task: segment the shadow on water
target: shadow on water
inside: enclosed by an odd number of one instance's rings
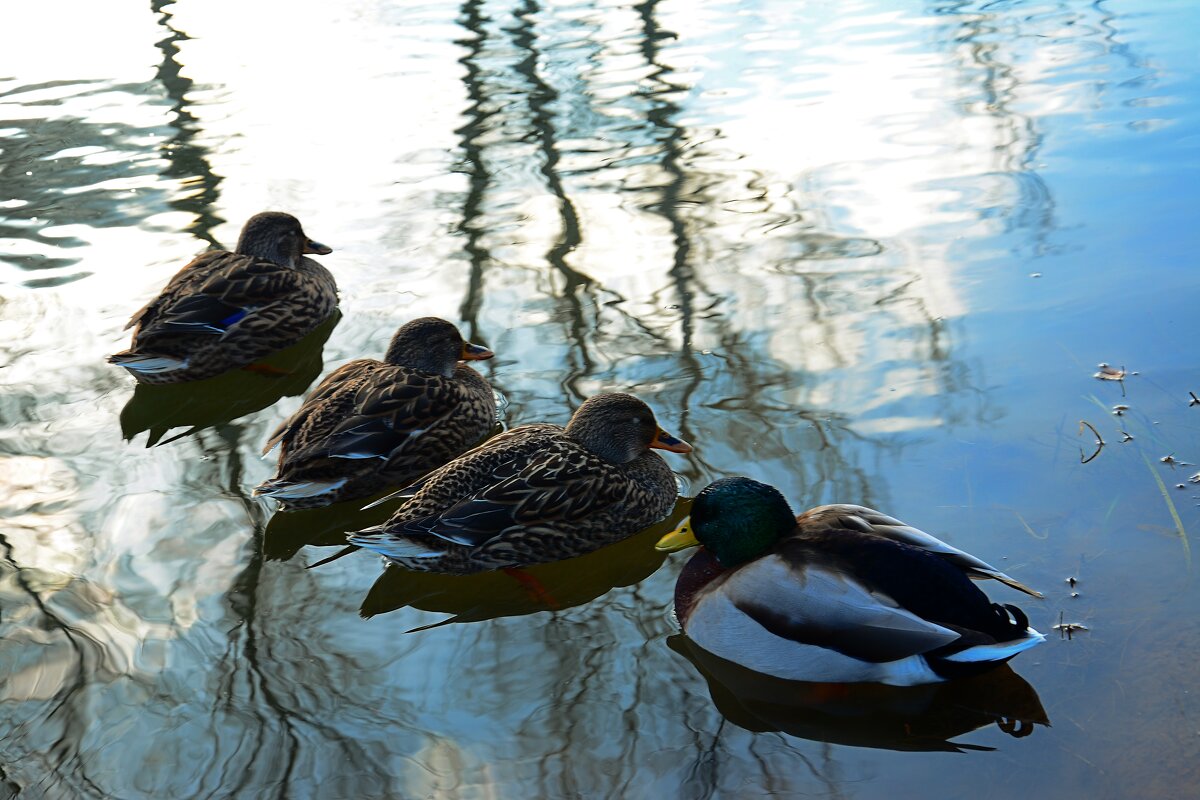
[[[1034,688],[1006,664],[971,678],[915,687],[896,687],[879,684],[824,684],[789,681],[757,673],[708,653],[681,633],[667,638],[667,647],[687,659],[706,680],[714,704],[725,719],[751,732],[779,731],[810,740],[860,747],[910,751],[987,751],[995,748],[950,741],[955,737],[995,724],[1003,733],[1020,739],[1033,733],[1036,725],[1049,726],[1050,722]]]
[[[462,576],[454,576],[415,572],[388,565],[372,586],[362,604],[360,614],[368,618],[406,607],[452,615],[441,621],[415,630],[455,623],[473,622],[501,617],[526,615],[542,611],[559,611],[587,603],[617,587],[634,585],[655,572],[665,560],[665,554],[654,550],[654,544],[681,521],[690,507],[690,501],[680,498],[668,518],[624,540],[588,554],[564,561],[527,567],[520,571],[530,580],[522,580],[501,570]],[[537,590],[529,588],[536,582]]]
[[[271,355],[251,366],[259,369],[237,369],[209,379],[173,384],[156,385],[136,384],[131,398],[121,412],[120,419],[123,438],[130,440],[143,431],[148,431],[147,447],[168,443],[268,407],[283,397],[302,395],[323,369],[323,347],[341,318],[337,313],[294,345]],[[185,430],[163,440],[172,429],[186,426]]]
[[[389,490],[375,496],[350,500],[318,508],[283,511],[276,511],[267,522],[263,535],[263,548],[266,559],[288,561],[305,546],[347,547],[346,534],[383,523],[404,501],[400,498],[364,510],[372,501],[390,494]]]

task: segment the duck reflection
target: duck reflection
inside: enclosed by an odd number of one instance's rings
[[[339,312],[295,344],[246,367],[208,379],[179,384],[151,385],[138,383],[133,394],[119,416],[123,437],[129,441],[143,431],[148,432],[146,447],[164,444],[271,406],[281,397],[302,395],[323,370],[323,347],[340,319]],[[167,434],[179,426],[186,429],[164,440]]]
[[[413,629],[420,630],[452,624],[566,609],[586,603],[603,595],[613,588],[636,584],[654,573],[664,563],[665,555],[653,549],[655,542],[686,516],[690,500],[678,498],[670,515],[665,519],[617,543],[572,559],[511,570],[481,572],[463,576],[413,572],[389,563],[369,591],[359,611],[366,618],[407,607],[451,615],[439,622]]]
[[[789,681],[758,673],[708,653],[681,633],[667,637],[667,647],[689,660],[706,680],[715,707],[727,720],[751,732],[778,731],[810,740],[850,746],[907,751],[990,751],[996,748],[951,741],[955,737],[995,724],[1003,732],[1017,739],[1032,734],[1037,724],[1049,727],[1050,722],[1034,688],[1006,664],[969,678],[911,687],[897,687],[880,684],[838,684]]]
[[[382,523],[404,503],[407,498],[389,490],[373,497],[353,499],[317,508],[294,510],[279,510],[270,517],[264,529],[263,540],[264,557],[271,560],[290,560],[303,546],[340,546],[350,552],[357,548],[347,548],[346,533]],[[336,560],[336,555],[327,560]]]

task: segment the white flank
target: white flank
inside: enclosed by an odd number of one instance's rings
[[[777,556],[767,557],[735,572],[717,591],[702,596],[688,618],[684,631],[703,649],[752,669],[786,679],[822,682],[882,682],[895,685],[912,685],[942,681],[920,655],[957,640],[960,635],[897,607],[892,599],[871,591],[843,575],[813,566],[798,574]],[[790,639],[771,633],[743,612],[737,605],[738,598],[750,598],[800,624],[815,624],[828,629],[839,629],[847,636],[867,639],[884,634],[892,640],[907,639],[910,654],[890,662],[870,662],[827,648]]]

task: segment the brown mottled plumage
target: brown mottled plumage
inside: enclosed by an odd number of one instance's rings
[[[405,485],[476,445],[490,432],[496,420],[495,398],[487,381],[473,369],[457,361],[488,359],[494,354],[486,348],[465,342],[455,325],[433,316],[407,322],[395,333],[383,362],[366,358],[347,363],[326,377],[298,410],[273,433],[263,452],[280,444],[281,452],[276,476],[255,489],[255,495],[273,496],[288,508],[309,508],[354,498],[365,497],[389,487]]]
[[[213,251],[200,255],[177,273],[154,300],[134,314],[126,327],[135,327],[131,348],[108,357],[110,362],[126,368],[140,382],[154,385],[207,378],[250,363],[296,342],[327,319],[337,307],[337,288],[331,273],[303,253],[328,254],[331,249],[307,237],[295,217],[281,212],[263,212],[252,217],[243,227],[235,252]]]
[[[427,476],[418,491],[384,525],[349,536],[351,542],[376,551],[408,569],[461,574],[561,560],[581,555],[629,536],[668,515],[678,494],[674,474],[651,447],[686,453],[691,447],[661,430],[648,406],[629,394],[608,394],[591,398],[577,410],[566,428],[546,423],[521,426],[496,437]]]

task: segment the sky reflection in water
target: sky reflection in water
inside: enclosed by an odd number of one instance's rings
[[[1200,636],[1190,550],[1200,490],[1188,481],[1198,462],[1195,364],[1198,134],[1196,10],[1190,3],[603,3],[323,4],[196,2],[100,5],[66,0],[5,10],[14,31],[0,76],[0,365],[0,480],[6,524],[0,538],[1,786],[32,797],[366,797],[742,797],[1183,796],[1196,789],[1194,663]],[[127,409],[155,411],[103,357],[125,346],[124,322],[181,264],[264,208],[288,209],[336,252],[322,259],[339,279],[343,315],[319,357],[325,372],[352,358],[379,355],[400,323],[426,313],[448,317],[498,353],[483,369],[508,402],[506,424],[564,420],[596,391],[634,390],[696,451],[669,461],[693,490],[726,473],[772,481],[799,507],[837,500],[876,505],[983,557],[1048,594],[1045,603],[1021,602],[1044,633],[1063,616],[1092,630],[1017,658],[1011,686],[1031,688],[1052,725],[1018,738],[996,725],[905,708],[972,754],[897,752],[826,725],[806,736],[811,706],[772,717],[685,657],[667,612],[680,559],[617,549],[546,570],[563,592],[556,610],[541,610],[495,575],[468,586],[397,579],[361,552],[310,572],[337,522],[287,529],[248,490],[272,472],[258,449],[301,399],[292,385],[232,418],[178,418],[168,432]],[[1108,444],[1094,461],[1080,465],[1079,419],[1091,421]],[[1138,371],[1121,384],[1091,378],[1100,360]]]

